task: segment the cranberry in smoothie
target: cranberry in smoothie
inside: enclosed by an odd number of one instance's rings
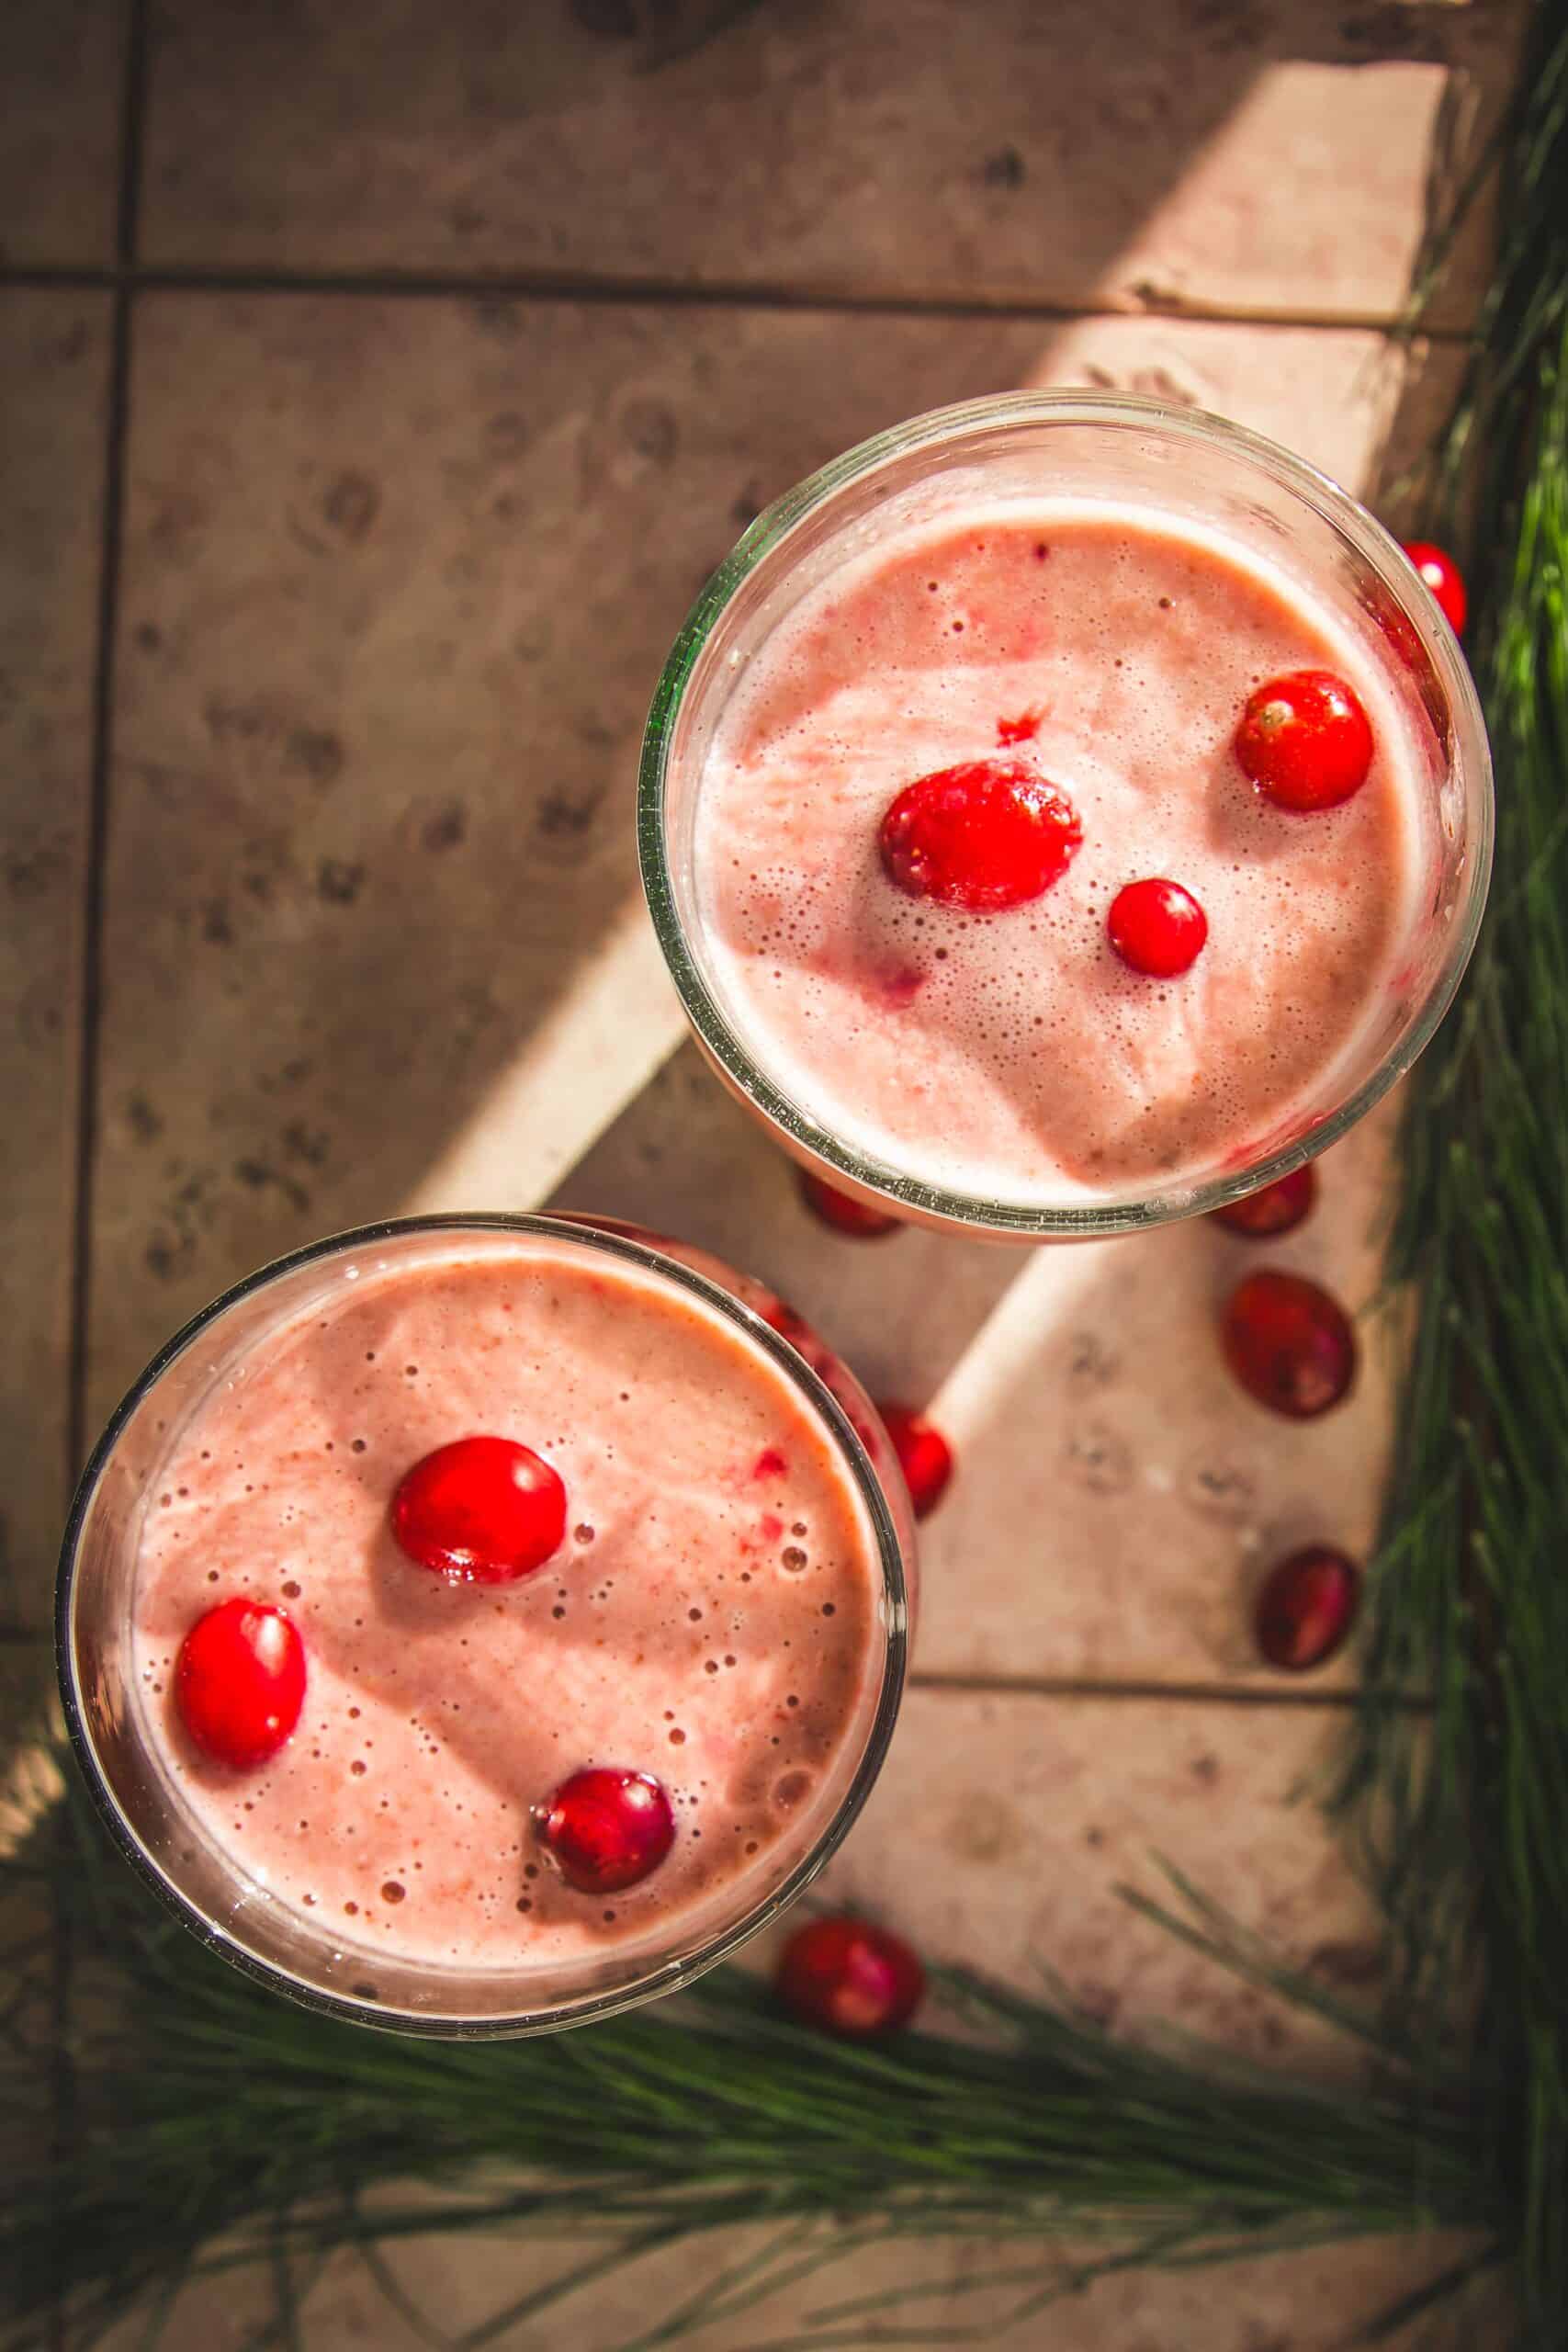
[[[1321,602],[1279,554],[1171,511],[1089,496],[955,507],[863,545],[810,583],[738,662],[700,771],[692,835],[694,887],[711,986],[754,1064],[809,1118],[873,1166],[984,1202],[1090,1207],[1242,1165],[1292,1125],[1386,1008],[1416,914],[1429,751],[1374,641]]]
[[[742,1910],[807,1851],[844,1802],[877,1703],[886,1645],[879,1553],[863,1501],[809,1400],[763,1347],[703,1299],[629,1260],[538,1234],[464,1236],[409,1264],[362,1252],[354,1272],[261,1334],[174,1429],[142,1516],[131,1594],[132,1679],[145,1741],[198,1831],[243,1876],[347,1951],[466,1972],[586,1963]]]

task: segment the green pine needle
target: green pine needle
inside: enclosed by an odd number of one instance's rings
[[[708,1981],[674,2018],[654,2012],[535,2041],[465,2046],[366,2033],[277,2001],[216,1961],[152,1908],[75,1800],[80,1847],[59,1880],[84,1951],[77,2010],[106,2018],[74,2048],[80,2101],[78,2144],[59,2165],[46,2164],[48,2074],[34,2053],[0,2068],[0,2153],[12,2190],[0,2216],[0,2346],[29,2345],[62,2272],[70,2278],[74,2345],[89,2346],[124,2310],[215,2269],[270,2263],[287,2345],[301,2266],[337,2245],[358,2246],[394,2293],[377,2250],[412,2235],[467,2228],[532,2230],[560,2249],[561,2276],[493,2323],[519,2329],[552,2298],[677,2238],[741,2224],[762,2225],[767,2243],[713,2278],[635,2341],[646,2352],[704,2322],[734,2320],[802,2275],[878,2241],[1016,2240],[1020,2264],[989,2282],[1014,2291],[1019,2313],[1131,2263],[1177,2265],[1425,2227],[1509,2235],[1507,2201],[1457,2079],[1431,2113],[1406,2051],[1369,2019],[1382,2088],[1298,2086],[1221,2053],[1126,2045],[1058,1999],[1032,2001],[953,1971],[937,1985],[956,2029],[865,2048],[836,2044],[777,2014],[765,1990],[733,1973]],[[821,2319],[803,2340],[823,2346],[866,2341],[857,2309],[836,2310],[825,2284]],[[1193,1937],[1223,1953],[1227,1926],[1176,1881]],[[884,2314],[874,2341],[919,2341],[919,2311]]]
[[[1568,2342],[1568,1581],[1562,1550],[1568,1521],[1568,33],[1561,10],[1544,0],[1503,194],[1500,264],[1461,396],[1433,469],[1434,531],[1461,553],[1477,611],[1471,652],[1492,736],[1498,793],[1498,854],[1492,904],[1462,1003],[1420,1066],[1404,1131],[1405,1189],[1390,1271],[1418,1287],[1422,1306],[1373,1600],[1366,1672],[1371,1685],[1431,1690],[1437,1709],[1421,1725],[1373,1702],[1363,1707],[1341,1799],[1359,1823],[1402,1955],[1401,2007],[1418,2020],[1442,2011],[1453,1984],[1483,1982],[1472,2082],[1516,2210],[1524,2341],[1544,2346]]]

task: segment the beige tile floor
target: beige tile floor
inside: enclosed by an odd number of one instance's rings
[[[668,1221],[769,1273],[823,1320],[878,1387],[937,1400],[963,1446],[961,1479],[931,1528],[917,1678],[901,1743],[834,1879],[931,1947],[1027,1981],[1043,1962],[1131,2031],[1173,2018],[1283,2066],[1342,2065],[1342,2055],[1119,1912],[1111,1889],[1166,1853],[1303,1962],[1360,1979],[1374,1923],[1309,1796],[1336,1745],[1349,1666],[1285,1705],[1242,1636],[1247,1592],[1276,1546],[1307,1533],[1365,1541],[1388,1441],[1389,1350],[1371,1311],[1387,1133],[1363,1132],[1328,1162],[1324,1213],[1280,1255],[1327,1272],[1365,1317],[1370,1368],[1353,1405],[1317,1431],[1274,1429],[1220,1379],[1209,1317],[1242,1246],[1205,1229],[1059,1256],[1013,1257],[912,1235],[858,1252],[808,1223],[779,1163],[694,1068],[639,911],[628,824],[637,735],[658,661],[698,582],[760,504],[831,451],[911,410],[1011,384],[1118,385],[1215,409],[1274,433],[1397,511],[1397,481],[1443,407],[1485,265],[1482,227],[1461,245],[1424,344],[1397,337],[1435,155],[1495,112],[1515,53],[1517,0],[989,0],[955,32],[943,0],[13,0],[0,120],[0,1065],[7,1100],[0,1295],[11,1340],[0,1375],[6,1687],[41,1674],[51,1550],[73,1461],[125,1381],[184,1313],[266,1256],[338,1224],[405,1208],[569,1201]],[[1375,2248],[1107,2285],[1003,2335],[1000,2300],[958,2293],[1004,2257],[931,2251],[934,2337],[1083,2352],[1325,2352],[1438,2253]],[[536,2270],[529,2250],[430,2239],[398,2258],[407,2291],[450,2329],[517,2298]],[[606,2350],[734,2249],[692,2255],[516,2332],[520,2345]],[[306,2306],[308,2352],[430,2341],[343,2265]],[[698,2338],[709,2352],[748,2352],[903,2269],[863,2256],[836,2278]],[[268,2304],[229,2285],[175,2314],[177,2352],[239,2352]]]
[[[552,8],[457,0],[434,12],[402,0],[299,0],[288,9],[172,0],[160,12],[145,196],[145,254],[156,264],[593,274],[625,281],[774,288],[813,294],[1383,321],[1400,312],[1421,227],[1424,167],[1451,71],[1496,91],[1514,17],[1508,4],[1347,6],[1344,0],[988,0],[958,40],[949,0],[855,0],[848,7],[691,0],[676,9],[611,0]],[[1482,258],[1472,245],[1446,298],[1450,321],[1467,316]],[[519,38],[519,21],[549,28],[547,42]]]

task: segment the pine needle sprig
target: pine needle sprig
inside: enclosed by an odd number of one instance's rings
[[[908,2035],[886,2047],[839,2046],[778,2015],[765,1990],[739,1974],[706,1981],[673,2018],[645,2014],[543,2041],[464,2047],[363,2033],[262,1994],[148,1910],[141,1889],[85,1819],[73,1887],[107,1962],[88,1964],[82,1990],[89,2017],[74,2055],[83,2089],[82,2136],[68,2160],[47,2165],[43,2070],[0,2063],[7,2200],[0,2214],[0,2347],[27,2346],[63,2267],[73,2282],[73,2342],[86,2347],[125,2312],[175,2281],[266,2261],[281,2282],[324,2252],[464,2229],[528,2231],[561,2249],[561,2279],[530,2293],[529,2307],[679,2238],[747,2224],[773,2233],[755,2269],[708,2279],[645,2338],[649,2346],[752,2305],[800,2275],[886,2239],[923,2245],[979,2234],[1017,2245],[1020,2310],[1132,2263],[1178,2265],[1430,2226],[1504,2239],[1509,2220],[1456,2079],[1443,2114],[1415,2133],[1406,2050],[1380,2045],[1379,2087],[1297,2085],[1193,2044],[1174,2052],[1123,2043],[1060,1998],[1027,1999],[956,1971],[938,1980],[954,2030]],[[829,2303],[820,2343],[864,2341]],[[1204,1910],[1193,1933],[1223,1949],[1224,1927]]]
[[[1358,1816],[1404,1959],[1402,1997],[1436,2015],[1454,1984],[1482,1984],[1472,2080],[1501,2169],[1517,2197],[1525,2341],[1561,2346],[1568,2337],[1568,1581],[1562,1555],[1568,1520],[1568,19],[1542,0],[1502,190],[1500,264],[1460,400],[1433,468],[1433,534],[1461,551],[1478,614],[1471,652],[1491,732],[1498,791],[1498,853],[1493,899],[1462,1006],[1417,1069],[1404,1132],[1404,1191],[1390,1271],[1422,1300],[1373,1601],[1366,1679],[1373,1686],[1429,1689],[1435,1712],[1419,1724],[1372,1700],[1364,1702],[1341,1800]]]

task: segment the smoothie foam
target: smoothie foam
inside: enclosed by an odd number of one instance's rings
[[[1372,648],[1274,564],[1207,527],[1156,510],[1086,499],[982,506],[905,530],[819,578],[742,662],[705,755],[694,818],[693,865],[711,983],[750,1053],[784,1093],[851,1148],[895,1171],[977,1197],[1032,1206],[1111,1197],[1242,1160],[1280,1130],[1353,1046],[1387,992],[1415,912],[1425,755],[1410,712]],[[894,797],[919,776],[1020,747],[1075,804],[1084,839],[1067,872],[1031,904],[979,916],[905,895],[882,870],[877,827]],[[1245,699],[1264,680],[1307,666],[1335,670],[1363,701],[1378,747],[1367,782],[1352,800],[1309,817],[1273,807],[1241,775],[1232,743]],[[1190,972],[1160,983],[1124,968],[1106,944],[1106,911],[1122,884],[1154,875],[1181,882],[1208,915],[1208,945]]]
[[[875,1536],[847,1474],[788,1376],[706,1304],[637,1267],[536,1239],[464,1238],[446,1258],[380,1272],[367,1250],[357,1275],[241,1355],[177,1431],[147,1501],[132,1599],[135,1679],[148,1742],[204,1834],[272,1895],[346,1947],[472,1970],[569,1963],[665,1934],[754,1878],[773,1881],[842,1800],[874,1707],[882,1658]],[[503,1586],[451,1584],[410,1561],[390,1534],[388,1506],[404,1471],[438,1446],[476,1432],[512,1438],[544,1455],[566,1481],[569,1532],[559,1553],[532,1577]],[[172,1700],[172,1667],[188,1627],[215,1602],[238,1594],[285,1608],[303,1636],[310,1668],[303,1713],[289,1744],[254,1774],[203,1759],[185,1736]],[[533,1812],[571,1773],[600,1764],[649,1771],[669,1791],[678,1826],[670,1857],[643,1883],[606,1897],[574,1891],[534,1838]]]

